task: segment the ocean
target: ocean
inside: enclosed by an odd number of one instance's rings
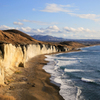
[[[51,55],[47,55],[45,56],[48,58],[44,59],[50,62],[42,68],[48,73],[51,74],[51,79],[50,77],[51,82],[59,86],[60,87],[60,91],[59,92],[62,97],[66,100],[100,100],[100,46],[93,46],[91,47],[81,48],[82,51],[76,52],[62,53]]]

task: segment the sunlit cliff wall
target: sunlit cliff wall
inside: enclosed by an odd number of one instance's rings
[[[15,67],[25,67],[25,62],[27,62],[27,61],[35,56],[42,54],[58,52],[65,51],[69,50],[67,49],[68,48],[60,45],[55,46],[57,45],[43,44],[40,43],[36,44],[20,45],[14,45],[6,43],[1,43],[0,46],[0,84],[4,84],[4,80],[5,76],[10,75],[14,72],[11,70]]]

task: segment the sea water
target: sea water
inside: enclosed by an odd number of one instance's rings
[[[60,91],[59,92],[62,97],[66,100],[100,100],[100,46],[92,46],[94,47],[90,47],[82,48],[82,51],[77,52],[63,53],[52,55],[46,55],[46,60],[50,62],[42,68],[47,72],[51,74],[51,79],[50,77],[51,82],[59,86],[60,87]]]

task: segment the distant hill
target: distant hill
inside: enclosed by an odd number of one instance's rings
[[[45,36],[41,35],[36,35],[32,36],[33,38],[40,41],[44,41],[53,42],[57,42],[66,41],[66,39],[62,38],[55,37],[48,35]]]
[[[59,44],[70,46],[73,46],[71,47],[75,48],[78,47],[76,48],[80,47],[84,47],[85,45],[81,43],[77,42],[67,41],[63,41],[65,42],[60,42]]]
[[[35,39],[41,41],[54,42],[58,42],[69,41],[78,42],[86,45],[95,44],[100,44],[100,39],[67,39],[55,37],[48,35],[45,36],[41,35],[33,35],[35,36],[31,36]]]

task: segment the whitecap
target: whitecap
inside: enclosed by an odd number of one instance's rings
[[[67,72],[83,72],[83,70],[75,69],[66,69],[65,67],[64,71]]]
[[[82,94],[81,88],[79,87],[71,86],[67,84],[62,84],[60,88],[60,95],[62,95],[65,100],[84,100],[81,94]]]
[[[79,62],[75,60],[73,61],[60,61],[59,59],[59,66],[63,66],[70,65],[78,63]]]
[[[92,72],[94,70],[86,70],[74,69],[69,69],[65,68],[64,71],[67,72]]]
[[[81,78],[82,81],[89,82],[95,82],[93,79]]]
[[[62,84],[63,83],[60,77],[56,77],[54,80],[54,82]]]
[[[89,50],[82,50],[82,52],[87,52]]]

